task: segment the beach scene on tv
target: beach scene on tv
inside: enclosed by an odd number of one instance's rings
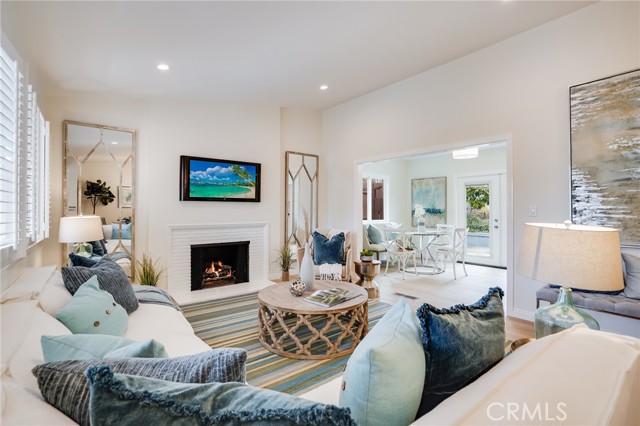
[[[190,180],[190,187],[189,196],[195,198],[224,198],[253,199],[256,195],[256,166],[236,164],[224,162],[194,160],[190,160],[189,164]]]

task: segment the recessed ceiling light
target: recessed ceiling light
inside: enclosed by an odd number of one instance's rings
[[[160,64],[158,64],[157,67],[158,70],[165,71],[169,70],[169,65],[162,63]]]
[[[320,88],[320,90],[324,90],[323,91],[328,89],[328,85],[321,85]]]
[[[467,148],[459,150],[454,150],[452,153],[453,158],[456,159],[470,159],[478,157],[478,148],[476,147],[470,147],[472,148]]]
[[[111,143],[112,145],[116,145],[119,143],[116,141],[112,141]]]

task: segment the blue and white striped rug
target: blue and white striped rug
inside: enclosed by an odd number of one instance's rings
[[[225,299],[191,304],[182,306],[184,315],[191,324],[197,336],[213,348],[220,347],[230,347],[243,348],[248,352],[247,371],[247,381],[254,386],[271,389],[294,395],[304,393],[331,380],[341,374],[349,356],[326,360],[295,360],[279,356],[264,349],[258,340],[258,310],[257,293],[254,293]],[[373,327],[378,320],[389,310],[390,305],[375,301],[369,301],[369,328]]]

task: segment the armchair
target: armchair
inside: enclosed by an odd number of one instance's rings
[[[352,234],[350,231],[337,229],[331,229],[317,228],[315,231],[330,239],[341,232],[343,232],[345,237],[343,249],[344,253],[342,263],[342,281],[351,281],[351,277],[353,270]],[[317,279],[320,275],[320,265],[316,264],[315,260],[313,256],[314,250],[312,238],[309,245],[311,251],[310,255],[314,261],[314,273]],[[298,247],[298,259],[300,263],[305,255],[306,255],[304,247]]]
[[[385,239],[385,232],[379,230],[375,225],[369,224],[371,225],[363,225],[363,249],[368,249],[375,253],[377,260],[381,260],[381,254],[387,252],[387,247]],[[376,230],[379,235],[379,241],[372,241],[371,235],[374,235]],[[372,226],[374,228],[373,232],[370,234],[369,230]]]

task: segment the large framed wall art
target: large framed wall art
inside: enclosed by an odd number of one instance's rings
[[[431,178],[417,178],[411,180],[411,206],[412,226],[417,226],[419,217],[423,216],[427,226],[433,226],[446,223],[446,177],[435,177]],[[416,215],[416,206],[418,206],[419,213]]]
[[[621,231],[621,245],[639,247],[640,243],[640,69],[570,87],[571,143],[571,181],[572,221],[577,224],[613,227]]]

